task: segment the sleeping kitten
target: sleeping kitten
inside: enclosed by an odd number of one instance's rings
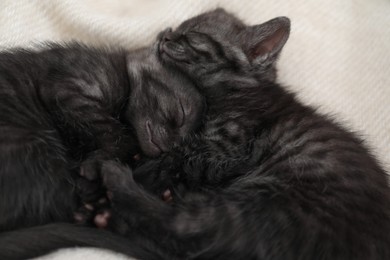
[[[156,52],[156,48],[142,49],[130,53],[119,49],[95,49],[76,44],[66,46],[53,45],[40,51],[31,51],[20,49],[0,53],[0,231],[58,221],[73,221],[73,212],[80,206],[75,193],[75,180],[81,166],[82,175],[87,176],[99,171],[101,163],[105,160],[117,159],[126,163],[131,163],[131,159],[138,151],[137,135],[142,151],[148,156],[157,156],[183,137],[196,126],[202,105],[201,97],[189,81],[178,72],[153,69],[153,61],[149,58],[150,68],[145,68],[142,75],[129,74],[144,57],[156,57],[150,52]],[[156,77],[164,79],[164,85],[155,80]],[[143,88],[139,88],[139,82],[143,82]]]
[[[151,162],[135,171],[136,174],[150,174],[150,167],[155,165],[155,173],[162,178],[171,177],[169,188],[173,191],[174,205],[168,205],[150,195],[133,181],[129,170],[113,163],[103,164],[103,178],[105,184],[112,194],[113,217],[118,216],[126,221],[130,235],[134,233],[134,228],[180,258],[197,259],[390,259],[390,191],[385,173],[357,138],[332,121],[318,114],[311,108],[298,103],[294,97],[275,82],[275,62],[289,35],[290,23],[287,18],[279,17],[260,25],[248,27],[222,10],[216,10],[185,22],[174,32],[167,31],[161,35],[159,46],[161,59],[169,66],[181,70],[196,82],[199,89],[206,97],[208,112],[201,133],[186,141],[159,160]],[[126,232],[122,226],[119,232]]]
[[[175,32],[165,31],[158,42],[160,62],[172,71],[181,70],[191,78],[206,98],[207,112],[200,132],[186,139],[178,146],[159,159],[149,161],[134,171],[134,177],[148,175],[139,181],[145,188],[133,180],[131,170],[113,161],[105,161],[102,166],[103,183],[110,192],[113,213],[110,222],[115,231],[127,236],[128,240],[104,231],[58,224],[0,235],[0,256],[10,260],[30,256],[65,246],[95,246],[108,248],[143,259],[390,259],[390,218],[389,189],[385,173],[357,138],[311,108],[298,103],[294,97],[275,82],[275,62],[289,35],[290,25],[288,18],[279,17],[260,25],[246,26],[236,18],[219,9],[185,21]],[[164,202],[143,188],[158,194],[169,187],[173,196],[173,203]],[[33,239],[44,234],[44,240]]]

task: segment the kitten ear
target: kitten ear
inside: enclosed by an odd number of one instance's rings
[[[278,17],[259,25],[253,26],[246,29],[245,34],[245,38],[246,42],[244,48],[244,50],[249,60],[252,64],[256,64],[264,66],[268,65],[274,62],[282,49],[287,40],[289,36],[290,28],[290,20],[286,17]]]

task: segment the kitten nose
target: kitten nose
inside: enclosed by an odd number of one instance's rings
[[[172,28],[168,27],[168,28],[161,32],[158,36],[158,50],[160,54],[164,52],[164,44],[172,39],[171,36],[173,34],[172,32]]]
[[[169,27],[168,28],[164,30],[161,34],[161,40],[164,41],[168,41],[172,40],[172,29],[173,28]]]

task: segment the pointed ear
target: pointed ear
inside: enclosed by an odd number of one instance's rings
[[[277,17],[265,23],[247,28],[245,32],[245,40],[244,51],[248,57],[249,61],[253,64],[256,64],[264,66],[268,65],[274,62],[282,49],[287,40],[289,36],[290,28],[290,20],[286,17]]]

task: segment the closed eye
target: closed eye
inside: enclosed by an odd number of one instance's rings
[[[169,49],[170,48],[173,52],[174,51],[178,53],[184,53],[185,51],[185,47],[184,49],[183,45],[179,42],[170,41],[165,43]]]
[[[189,32],[185,35],[186,37],[186,41],[187,43],[194,51],[204,53],[208,53],[212,47],[210,40],[207,35],[201,33],[195,32]]]
[[[198,32],[190,31],[185,35],[187,44],[190,48],[200,56],[202,56],[208,60],[215,60],[216,57],[224,56],[224,52],[223,48],[219,42],[213,39],[210,35]]]

